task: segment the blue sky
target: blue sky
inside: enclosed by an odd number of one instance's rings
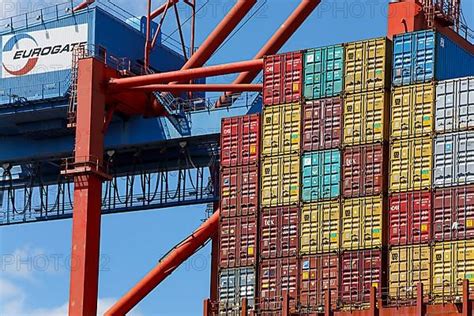
[[[56,222],[0,228],[0,315],[11,316],[66,316],[69,283],[68,258],[70,249],[71,221]],[[205,206],[200,206],[108,216],[103,217],[102,232],[102,260],[100,280],[100,311],[104,310],[149,271],[170,248],[185,237],[199,225],[204,215]],[[329,0],[324,2],[313,15],[285,46],[283,50],[288,51],[367,38],[383,36],[386,32],[386,9],[388,0]],[[138,306],[133,315],[186,316],[202,314],[202,302],[209,294],[210,246],[195,255]],[[268,0],[262,10],[229,41],[211,60],[210,64],[250,59],[300,1],[294,0]],[[198,43],[202,41],[235,1],[225,0],[210,0],[208,6],[199,14],[198,31]],[[0,18],[16,13],[61,1],[16,1],[2,0],[0,4]],[[115,1],[133,14],[140,15],[145,13],[145,0],[133,1]],[[474,27],[474,2],[465,0],[464,11],[467,19]],[[175,24],[172,19],[164,31],[171,32]],[[198,0],[198,4],[206,1]]]

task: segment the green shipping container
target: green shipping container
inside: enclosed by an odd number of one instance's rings
[[[328,151],[319,151],[307,153],[302,157],[302,198],[303,202],[314,202],[322,200],[338,198],[340,194],[341,166],[341,154],[339,150],[330,150]]]
[[[304,56],[304,96],[307,100],[311,100],[336,96],[341,94],[344,86],[344,47],[341,45],[334,45],[336,46],[331,46],[313,49],[307,51]]]

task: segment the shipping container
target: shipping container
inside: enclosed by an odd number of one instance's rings
[[[299,301],[302,315],[313,314],[321,311],[321,308],[325,306],[325,298],[330,291],[331,304],[333,308],[336,306],[338,297],[339,283],[339,255],[335,254],[326,254],[314,256],[302,257],[300,261],[300,276]]]
[[[423,283],[423,294],[426,295],[430,293],[431,287],[431,247],[428,245],[413,245],[414,246],[391,247],[389,254],[389,271],[388,275],[389,293],[389,299],[394,302],[401,301],[414,301],[417,296],[417,284]]]
[[[257,250],[257,218],[254,216],[244,216],[246,217],[224,218],[220,219],[219,241],[220,249],[220,268],[230,268],[250,266],[256,264]]]
[[[343,252],[340,264],[341,275],[340,284],[340,292],[338,296],[340,302],[345,306],[358,306],[369,302],[371,288],[377,287],[379,294],[384,286],[384,278],[383,271],[386,267],[383,261],[382,250],[358,250],[356,251],[349,251]]]
[[[224,217],[228,217],[256,215],[259,203],[258,191],[259,181],[259,170],[258,166],[243,166],[241,167],[235,167],[223,168],[221,171],[221,193],[220,197],[221,205],[221,215]]]
[[[327,151],[318,151],[304,154],[302,158],[302,202],[313,202],[326,199],[331,199],[339,197],[340,193],[341,169],[341,155],[340,150],[331,150]]]
[[[432,296],[436,302],[443,301],[450,301],[457,297],[462,296],[462,282],[466,279],[474,283],[474,239],[468,241],[446,242],[441,242],[435,243],[433,251],[433,277]]]
[[[381,142],[387,139],[389,127],[388,114],[390,101],[389,94],[384,91],[378,91],[359,94],[346,95],[344,102],[344,137],[343,142],[344,146],[352,146],[361,144],[365,144],[377,142]]]
[[[260,248],[259,252],[260,258],[265,259],[277,258],[294,256],[298,256],[299,232],[299,207],[277,207],[275,208],[268,208],[260,210],[260,226],[259,230],[260,238]]]
[[[254,164],[257,164],[259,160],[260,132],[260,114],[253,114],[236,117],[226,118],[222,120],[221,135],[221,161],[220,163],[222,167],[231,167]]]
[[[298,283],[299,276],[298,271],[299,263],[297,257],[287,258],[260,260],[259,281],[259,291],[258,300],[259,310],[264,311],[272,311],[278,314],[278,312],[282,310],[283,295],[288,295],[289,299],[289,308],[292,313],[296,310],[298,290]]]
[[[269,156],[274,156],[286,154],[296,154],[300,152],[300,140],[301,118],[301,105],[297,104],[286,104],[277,106],[265,107],[263,111],[262,136],[263,145],[262,154],[264,157]]]
[[[391,143],[390,153],[391,157],[390,162],[390,192],[398,192],[420,190],[431,188],[432,170],[432,141],[430,137],[424,137],[415,139],[401,140],[397,140]]]
[[[300,170],[301,164],[299,155],[283,155],[285,156],[271,157],[267,157],[262,160],[261,181],[261,207],[264,208],[288,205],[295,205],[299,203],[300,199]]]
[[[391,132],[390,137],[393,139],[404,139],[422,136],[430,136],[434,131],[434,118],[435,96],[435,85],[431,84],[423,84],[394,88],[392,92],[391,121]]]
[[[416,191],[412,192],[395,193],[390,196],[389,201],[389,216],[388,220],[389,234],[389,245],[397,246],[400,245],[408,245],[425,243],[429,243],[432,238],[432,195],[430,191]]]
[[[345,58],[345,94],[353,94],[385,89],[390,86],[391,68],[391,59],[392,49],[391,42],[386,38],[379,38],[349,43],[346,45]]]
[[[451,133],[447,134],[437,135],[435,139],[434,160],[434,164],[433,187],[446,187],[456,185],[464,185],[474,183],[474,131],[467,132]]]
[[[435,190],[433,200],[433,213],[434,239],[437,241],[446,241],[468,239],[474,239],[474,186],[464,186],[445,189],[439,189]]]
[[[327,202],[323,202],[306,204],[302,207],[301,220],[301,243],[300,254],[305,255],[310,255],[337,251],[339,248],[339,241],[340,237],[339,233],[340,229],[340,219],[341,207],[339,201],[331,201]]]
[[[342,203],[341,228],[341,249],[346,250],[354,250],[378,248],[384,246],[384,222],[383,218],[384,212],[384,199],[380,196],[370,197],[349,199],[345,199]]]
[[[377,195],[384,193],[385,189],[387,169],[387,163],[386,150],[384,144],[372,144],[369,145],[345,147],[343,151],[342,189],[344,197],[348,198]]]
[[[460,78],[438,82],[436,86],[436,103],[435,126],[436,132],[441,133],[462,131],[468,129],[474,129],[474,77],[470,77]]]
[[[255,300],[255,287],[256,277],[254,268],[240,268],[236,269],[221,269],[219,275],[219,316],[241,316],[242,299],[247,298],[247,309],[253,309]]]
[[[283,54],[270,56],[265,57],[264,64],[264,87],[263,91],[264,95],[264,105],[273,105],[289,103],[300,102],[302,98],[303,70],[303,52],[291,52]]]
[[[335,98],[330,98],[306,102],[303,109],[302,134],[302,149],[307,152],[321,150],[338,148],[341,144],[343,125],[342,127],[343,100],[339,97],[333,97]]]
[[[325,47],[307,50],[304,55],[304,96],[306,100],[312,100],[337,96],[341,94],[343,90],[344,76],[344,47],[341,45],[334,45]]]
[[[393,70],[393,77],[392,84],[395,86],[408,85],[450,79],[472,75],[474,72],[474,56],[459,46],[446,36],[431,30],[423,31],[402,34],[394,37]]]

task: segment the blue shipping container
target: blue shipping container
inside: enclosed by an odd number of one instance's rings
[[[399,86],[430,82],[434,80],[438,81],[473,75],[474,73],[474,55],[460,47],[449,38],[435,31],[422,31],[418,32],[408,33],[394,37],[393,70],[393,86]]]
[[[302,198],[303,202],[313,202],[321,200],[337,198],[340,194],[341,168],[341,154],[339,150],[330,150],[328,151],[321,151],[311,152],[303,155],[302,164],[302,179],[303,183],[302,188]]]

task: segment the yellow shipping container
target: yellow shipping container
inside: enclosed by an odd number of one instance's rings
[[[337,200],[330,202],[325,202],[306,204],[302,207],[301,222],[301,231],[300,254],[305,255],[310,255],[336,251],[339,249],[340,210],[340,204]]]
[[[383,91],[372,92],[359,94],[349,95],[345,97],[344,106],[344,134],[343,145],[348,146],[379,142],[387,139],[388,129],[389,94]]]
[[[435,301],[444,301],[452,298],[456,296],[462,296],[462,284],[464,279],[468,279],[471,283],[474,282],[474,239],[454,242],[439,242],[434,245],[433,256],[433,287],[432,291]]]
[[[424,294],[430,293],[431,287],[431,247],[427,245],[418,245],[412,246],[394,247],[390,249],[389,258],[389,294],[391,299],[396,300],[408,300],[416,298],[417,290],[417,284],[421,282],[423,285]]]
[[[346,94],[360,93],[388,88],[390,84],[391,68],[391,55],[392,53],[391,42],[386,38],[373,39],[355,42],[347,44],[345,58],[345,90]]]
[[[432,147],[432,139],[428,137],[405,140],[396,140],[391,144],[390,153],[390,192],[401,192],[406,191],[428,189],[431,187],[432,172],[432,158],[433,154]]]
[[[300,199],[300,157],[297,153],[296,155],[286,155],[275,157],[266,157],[262,160],[261,193],[262,198],[261,203],[261,207],[271,207],[298,204]]]
[[[341,249],[346,250],[368,249],[381,247],[383,244],[383,197],[379,196],[349,199],[344,200],[342,206],[342,233]]]
[[[263,122],[262,126],[263,134],[263,141],[262,156],[273,156],[287,154],[299,153],[300,149],[301,110],[301,105],[297,104],[285,104],[287,105],[269,106],[264,107],[263,112]]]
[[[418,85],[408,86],[395,88],[392,93],[391,120],[391,137],[395,139],[406,138],[411,138],[421,136],[430,136],[434,130],[434,116],[435,94],[435,88],[433,84],[420,84]]]

